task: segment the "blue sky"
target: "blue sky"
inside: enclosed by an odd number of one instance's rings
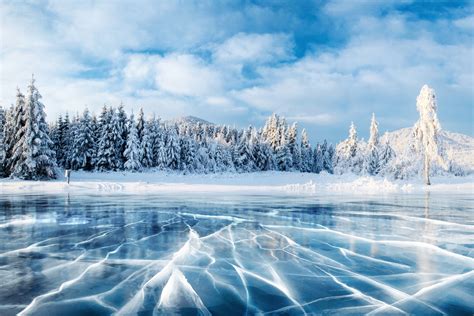
[[[474,6],[472,1],[381,1],[369,0],[347,1],[115,1],[63,1],[0,1],[1,26],[0,65],[0,105],[7,106],[13,102],[17,85],[24,90],[33,72],[51,121],[60,113],[82,111],[85,105],[97,112],[103,104],[116,105],[123,101],[127,109],[136,111],[141,107],[166,119],[183,115],[195,115],[214,122],[241,126],[254,125],[261,126],[268,115],[277,112],[307,129],[313,142],[326,138],[334,143],[345,138],[351,120],[357,125],[360,137],[367,137],[371,113],[375,112],[382,132],[413,125],[417,118],[415,99],[422,85],[426,83],[437,91],[440,123],[444,129],[473,135],[474,83]]]

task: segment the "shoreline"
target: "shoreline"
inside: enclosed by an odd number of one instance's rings
[[[275,171],[244,173],[201,174],[187,174],[159,171],[150,171],[141,173],[121,172],[92,173],[88,172],[73,172],[70,185],[66,183],[64,178],[46,181],[33,181],[13,179],[0,179],[0,194],[57,193],[132,193],[136,194],[157,193],[171,194],[176,193],[211,193],[273,195],[299,195],[340,194],[363,195],[386,194],[412,194],[428,192],[445,193],[474,193],[474,176],[457,177],[451,176],[440,176],[432,177],[432,186],[424,186],[421,179],[395,180],[374,176],[359,176],[351,174],[335,175],[324,173],[318,174],[294,172],[281,172]]]

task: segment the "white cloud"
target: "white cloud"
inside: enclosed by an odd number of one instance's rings
[[[239,33],[216,47],[213,54],[217,63],[235,63],[242,64],[244,63],[257,64],[270,62],[275,63],[292,58],[292,53],[293,45],[291,37],[286,34],[251,34]]]
[[[131,88],[146,86],[153,82],[154,86],[149,88],[157,89],[172,94],[183,96],[203,97],[222,92],[222,80],[219,73],[209,65],[199,58],[190,54],[170,54],[165,56],[153,55],[135,55],[131,56],[123,71],[124,78],[127,84],[132,84]]]
[[[189,96],[205,96],[210,94],[214,94],[221,91],[222,82],[218,72],[207,66],[203,61],[192,55],[173,54],[160,59],[156,64],[156,82],[159,88],[171,93]]]
[[[455,25],[460,28],[470,32],[472,34],[474,30],[474,15],[470,15],[456,20],[454,22]]]

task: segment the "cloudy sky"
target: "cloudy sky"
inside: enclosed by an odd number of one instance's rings
[[[7,106],[14,102],[16,86],[25,91],[29,78],[34,73],[51,121],[61,112],[82,111],[85,105],[97,112],[103,104],[116,105],[123,101],[128,110],[143,108],[164,118],[186,115],[198,116],[213,122],[239,126],[262,125],[267,115],[276,112],[308,129],[313,142],[326,138],[333,142],[345,137],[351,120],[358,126],[359,136],[367,138],[370,115],[375,111],[382,132],[412,125],[417,119],[415,100],[422,85],[427,83],[437,91],[440,120],[444,129],[473,135],[474,83],[474,1],[383,1],[369,0],[347,1],[166,1],[147,0],[71,1],[14,1],[2,0],[0,4],[0,105]]]

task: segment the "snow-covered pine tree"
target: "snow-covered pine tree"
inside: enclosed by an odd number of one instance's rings
[[[216,152],[215,153],[216,148],[214,142],[210,142],[205,138],[203,142],[201,143],[205,150],[204,152],[207,154],[205,158],[205,162],[206,162],[205,166],[205,170],[206,172],[210,172],[212,173],[217,172],[218,168],[216,164],[215,158]],[[207,136],[207,131],[206,134]]]
[[[224,126],[221,131],[217,134],[216,141],[218,145],[216,148],[216,156],[220,154],[220,158],[216,158],[216,161],[221,161],[223,165],[222,167],[222,171],[231,172],[235,171],[235,167],[233,161],[232,152],[232,148],[230,144],[226,140],[226,133],[228,133],[228,127]]]
[[[321,147],[323,146],[322,145],[318,143],[315,148],[313,154],[313,172],[316,173],[320,173],[322,170],[323,172],[323,155],[326,149]]]
[[[152,159],[152,165],[156,167],[158,159],[158,154],[160,150],[164,152],[166,158],[166,143],[167,131],[165,127],[166,124],[162,123],[160,118],[153,116],[152,120],[149,120],[151,128],[151,134],[150,132],[151,138],[152,150],[151,154],[148,159]]]
[[[395,153],[387,140],[384,145],[381,147],[379,157],[379,172],[385,174],[390,173],[390,165],[392,161],[395,156]]]
[[[298,170],[300,169],[301,157],[301,151],[297,142],[297,124],[298,123],[294,122],[291,127],[287,129],[288,137],[287,135],[288,143],[288,147],[292,156],[292,164],[291,168],[294,170]]]
[[[212,141],[211,146],[213,146],[213,150],[212,151],[214,155],[215,168],[215,172],[222,172],[227,171],[226,168],[224,160],[224,146],[217,142],[213,142]]]
[[[116,112],[117,125],[116,125],[118,136],[116,145],[118,149],[117,156],[119,160],[117,167],[119,169],[123,169],[126,158],[124,154],[126,146],[128,133],[128,120],[127,115],[124,109],[124,104],[121,102]]]
[[[371,150],[379,146],[379,140],[378,123],[375,118],[375,114],[373,112],[372,115],[370,129],[370,133],[369,140],[367,145],[369,150]]]
[[[75,129],[72,154],[71,164],[71,168],[75,170],[79,170],[80,169],[89,171],[93,169],[94,147],[94,133],[93,122],[89,111],[86,106],[81,118],[77,121],[77,128]]]
[[[311,171],[313,167],[313,155],[310,143],[309,142],[306,130],[304,129],[303,128],[301,135],[301,142],[300,146],[301,154],[300,171],[303,172],[311,172]]]
[[[351,122],[351,125],[349,131],[348,143],[349,147],[348,146],[350,158],[351,157],[355,157],[357,153],[357,144],[358,140],[357,137],[357,133],[356,128],[353,122]]]
[[[114,160],[116,159],[115,150],[115,142],[112,125],[113,109],[108,109],[104,104],[104,106],[99,117],[99,128],[100,134],[99,141],[97,147],[97,153],[95,166],[97,170],[102,171],[110,170],[114,169],[115,165]]]
[[[180,157],[180,165],[179,169],[188,172],[194,172],[196,168],[196,164],[195,160],[196,156],[196,145],[195,140],[188,136],[181,136],[180,141],[180,150],[181,148]]]
[[[357,174],[361,171],[363,161],[361,156],[358,150],[358,144],[357,133],[356,128],[353,122],[351,122],[349,133],[349,137],[345,140],[337,145],[336,151],[336,155],[335,172],[341,174],[349,171],[353,172]]]
[[[167,127],[167,134],[165,146],[166,150],[166,155],[167,165],[166,163],[167,168],[174,170],[178,169],[179,165],[180,153],[181,150],[179,146],[179,137],[177,134],[177,129],[175,125],[172,125]]]
[[[78,137],[79,131],[79,116],[77,112],[73,117],[69,125],[69,128],[68,133],[66,138],[65,161],[65,168],[77,170],[78,169],[74,169],[73,165],[73,161],[77,159],[78,158],[74,155],[76,154],[75,142]]]
[[[146,147],[145,143],[149,142],[150,138],[149,131],[148,132],[144,129],[146,129],[146,123],[144,115],[143,108],[140,108],[139,111],[137,118],[137,133],[139,141],[141,147],[141,151],[142,157],[139,159],[141,159],[141,163],[143,167],[151,167],[151,163],[145,158],[146,149],[144,148]],[[144,133],[148,133],[147,137]],[[148,139],[144,140],[145,136]]]
[[[365,156],[364,165],[365,172],[370,175],[377,175],[380,171],[379,146],[379,142],[378,123],[375,118],[375,114],[373,112],[372,116],[370,128],[370,135],[369,140],[367,144],[367,151]]]
[[[271,170],[274,166],[274,160],[273,153],[269,145],[260,138],[261,133],[253,130],[250,141],[250,145],[252,153],[254,160],[256,170],[264,171]]]
[[[142,169],[141,159],[143,155],[142,156],[141,150],[142,150],[139,139],[137,126],[135,123],[133,112],[130,117],[129,124],[127,139],[126,147],[124,153],[126,160],[124,164],[125,169],[133,171],[138,171]]]
[[[156,166],[161,170],[166,170],[168,161],[167,156],[167,152],[165,140],[166,136],[164,129],[163,132],[161,136],[156,139],[157,148],[156,157]]]
[[[324,152],[323,159],[323,169],[327,172],[331,174],[335,173],[334,172],[333,164],[334,160],[335,150],[332,144],[327,145],[327,141],[325,139],[323,143],[323,145],[328,149]]]
[[[430,185],[430,167],[433,161],[437,162],[445,168],[445,164],[439,152],[438,137],[441,127],[437,117],[437,106],[435,92],[433,89],[426,85],[424,85],[421,90],[419,95],[417,98],[417,109],[420,115],[420,117],[414,128],[414,133],[417,138],[419,149],[423,156],[423,173],[425,184]]]
[[[4,145],[5,153],[3,170],[5,176],[9,176],[10,173],[9,164],[11,158],[13,147],[13,142],[15,129],[14,122],[14,106],[13,105],[5,112],[4,141]]]
[[[56,122],[55,122],[51,125],[49,130],[50,132],[50,139],[52,140],[53,144],[53,150],[55,151],[56,155],[56,160],[59,167],[58,157],[59,149],[60,149],[59,144],[60,137],[59,132],[59,123],[62,119],[61,113]]]
[[[25,114],[24,119],[25,125],[21,127],[24,132],[20,140],[16,145],[15,155],[18,155],[18,159],[13,167],[13,176],[24,179],[47,179],[56,177],[55,166],[55,154],[52,149],[53,143],[49,137],[48,126],[46,122],[46,115],[44,111],[44,105],[39,101],[41,97],[36,87],[34,77],[29,84],[25,105]]]
[[[100,137],[100,129],[99,122],[95,113],[92,116],[91,120],[92,140],[92,159],[91,157],[92,170],[96,170],[96,160],[98,149],[98,145]]]
[[[8,133],[6,136],[6,171],[10,176],[13,172],[14,168],[19,162],[22,156],[22,150],[23,152],[22,143],[24,139],[25,127],[24,129],[25,123],[26,108],[25,97],[17,87],[16,101],[15,106],[11,110],[11,111],[7,125],[8,125],[7,129]]]
[[[292,165],[292,156],[290,151],[288,147],[288,141],[286,136],[285,132],[281,133],[281,138],[279,147],[277,148],[276,159],[276,163],[278,167],[278,170],[283,171],[289,171]]]
[[[6,123],[5,112],[2,106],[0,106],[0,177],[4,177],[6,173],[5,170],[5,159],[6,155],[5,144],[5,127]]]
[[[275,153],[280,143],[281,138],[280,131],[280,126],[281,120],[279,116],[277,114],[273,113],[267,120],[263,128],[262,133],[262,137],[270,146],[273,152]]]
[[[140,108],[139,111],[137,118],[137,131],[138,137],[140,141],[142,140],[145,126],[145,119],[144,115],[143,108]]]
[[[111,118],[112,116],[111,125],[111,131],[113,142],[113,148],[114,158],[112,161],[112,170],[122,170],[123,168],[125,158],[124,157],[124,151],[126,143],[126,136],[127,132],[126,130],[127,118],[125,113],[123,109],[123,104],[121,104],[117,110],[111,108]]]
[[[69,159],[68,154],[70,147],[70,142],[72,138],[70,134],[70,128],[71,126],[68,112],[66,112],[65,116],[62,120],[57,123],[59,123],[58,127],[59,131],[58,130],[59,136],[59,142],[57,147],[58,151],[56,154],[58,165],[61,167],[69,168],[68,163]]]
[[[139,114],[137,124],[137,134],[139,130],[138,127],[142,128],[142,138],[140,142],[141,150],[141,163],[144,168],[148,168],[155,167],[157,164],[156,160],[157,154],[157,150],[154,146],[159,144],[158,137],[162,137],[158,132],[158,128],[155,121],[153,117],[148,120],[142,122],[140,112]],[[140,126],[143,124],[143,127]]]
[[[234,159],[234,164],[237,170],[241,172],[250,172],[255,168],[254,163],[254,158],[252,154],[252,151],[249,145],[249,141],[251,136],[252,127],[249,127],[241,136],[238,144],[235,148]]]

